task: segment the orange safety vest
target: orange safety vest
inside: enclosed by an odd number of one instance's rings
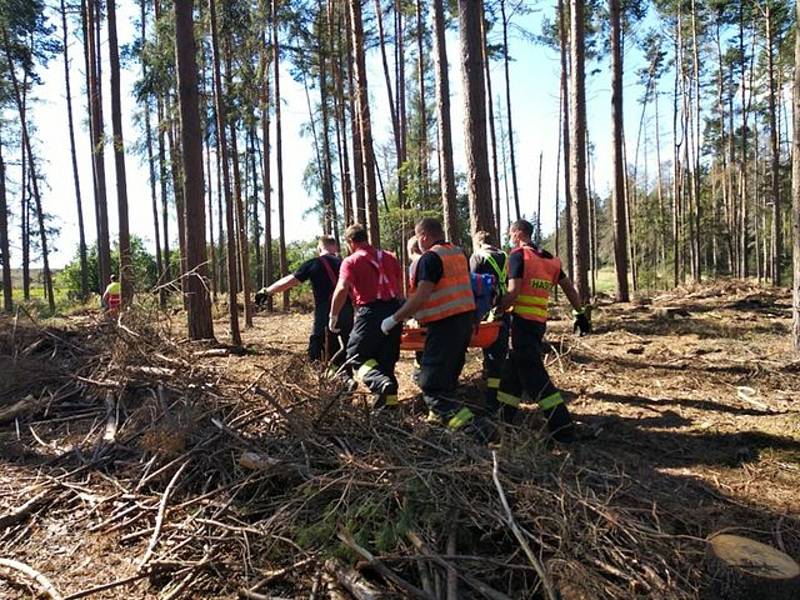
[[[523,261],[524,266],[521,291],[512,309],[514,314],[524,319],[543,323],[547,323],[548,313],[548,304],[552,287],[557,284],[562,270],[561,261],[557,257],[545,258],[540,255],[532,248],[528,246],[524,246],[513,252],[523,252]]]
[[[415,318],[419,323],[424,324],[440,320],[458,314],[474,311],[475,307],[470,278],[469,269],[466,257],[460,248],[450,244],[438,244],[429,249],[441,258],[443,265],[443,274],[429,298],[416,314]],[[412,292],[416,290],[416,281],[412,281]]]

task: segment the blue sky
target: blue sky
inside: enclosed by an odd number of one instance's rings
[[[556,52],[523,39],[513,26],[509,43],[512,57],[510,79],[520,198],[523,212],[531,216],[537,201],[539,153],[543,151],[542,214],[544,233],[553,230],[559,110],[559,58]],[[43,199],[45,210],[56,216],[62,229],[50,264],[58,268],[70,260],[77,245],[77,218],[65,114],[66,110],[62,57],[58,57],[40,72],[44,83],[34,91],[38,100],[31,112],[36,125],[41,168],[47,180]],[[282,65],[283,119],[287,235],[292,240],[309,238],[317,233],[303,214],[313,203],[302,187],[303,170],[314,154],[310,137],[299,134],[308,117],[304,88],[290,79],[287,65]],[[610,81],[608,65],[603,62],[599,73],[589,78],[587,85],[589,134],[595,149],[595,185],[602,196],[607,192],[610,178]],[[84,212],[88,240],[93,240],[95,229],[85,99],[83,95],[83,59],[79,40],[70,36],[71,78]],[[152,216],[147,169],[140,157],[129,153],[126,161],[131,230],[152,245]],[[457,30],[448,32],[448,39],[455,166],[463,171],[464,159],[463,128],[463,102]],[[391,126],[378,50],[368,54],[368,71],[376,144],[384,145],[391,140]],[[626,50],[626,127],[631,161],[640,111],[637,99],[641,93],[634,72],[641,59],[639,50],[630,46]],[[124,137],[130,146],[137,136],[132,117],[134,106],[132,86],[139,73],[137,64],[122,73]],[[130,44],[138,35],[138,2],[124,0],[118,1],[119,43]],[[552,18],[553,6],[539,3],[533,13],[512,18],[514,25],[539,34],[543,15]],[[107,147],[106,156],[110,227],[115,236],[117,220],[113,154]],[[502,61],[491,64],[495,98],[506,112]],[[104,68],[106,132],[110,137],[110,96],[107,92],[108,67]],[[15,236],[12,240],[12,264],[18,264],[19,243]],[[9,177],[19,180],[17,167],[10,167]],[[499,29],[492,33],[492,43],[501,41]],[[50,21],[59,23],[58,15],[49,9]],[[171,223],[171,236],[176,235],[175,223]],[[104,57],[107,61],[107,47],[104,43]],[[435,154],[430,161],[435,168]],[[668,152],[662,142],[662,153]]]

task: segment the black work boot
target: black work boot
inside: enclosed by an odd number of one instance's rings
[[[561,403],[551,409],[544,411],[547,418],[548,428],[553,439],[558,442],[564,444],[569,444],[576,441],[575,426],[570,414],[565,404]]]
[[[487,444],[495,440],[497,435],[497,429],[494,423],[489,419],[485,417],[474,417],[471,422],[464,426],[462,431],[475,439],[478,443]]]
[[[509,425],[514,425],[519,411],[518,407],[507,404],[502,404],[502,418],[503,422]]]

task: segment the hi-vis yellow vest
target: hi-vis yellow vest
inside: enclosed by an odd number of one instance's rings
[[[513,313],[521,318],[542,323],[546,323],[548,316],[548,304],[552,287],[557,284],[562,270],[561,261],[557,257],[545,258],[540,255],[532,248],[527,245],[512,252],[523,252],[523,268],[522,288],[513,308]]]

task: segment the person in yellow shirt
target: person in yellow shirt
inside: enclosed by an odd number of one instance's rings
[[[110,277],[110,281],[105,290],[102,297],[102,305],[106,312],[109,313],[118,311],[121,301],[121,285],[116,274],[112,274]]]

